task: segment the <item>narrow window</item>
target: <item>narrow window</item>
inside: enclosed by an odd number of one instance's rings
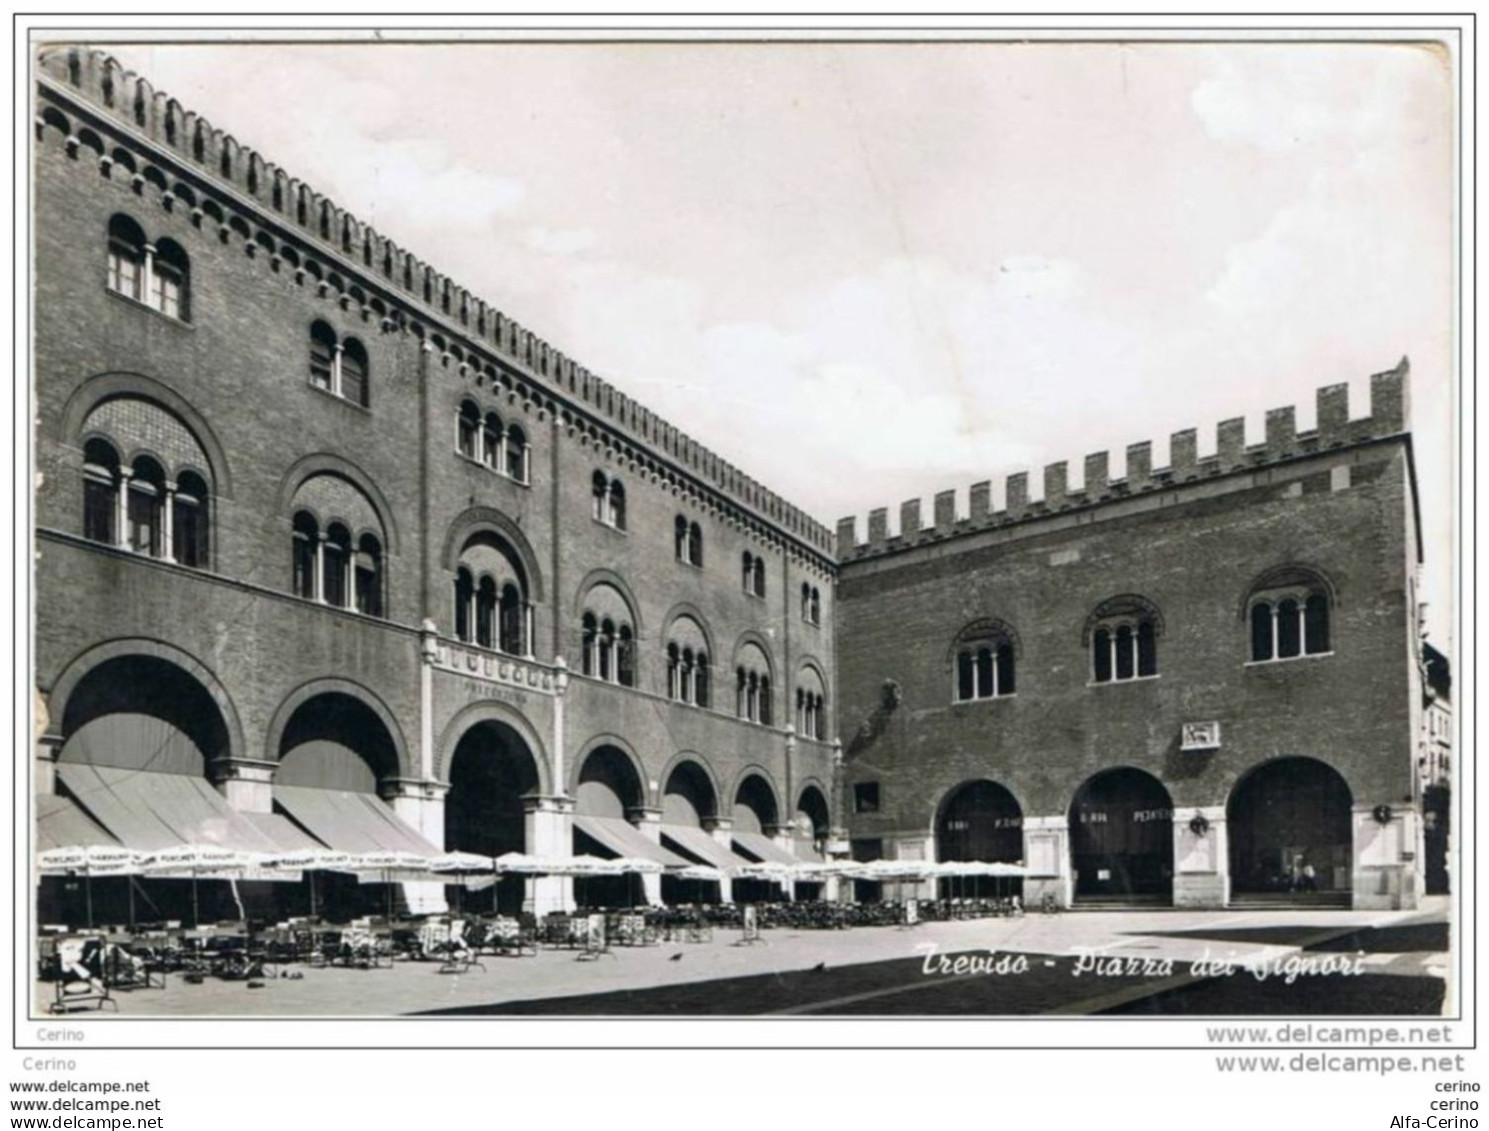
[[[84,454],[83,501],[83,536],[97,542],[113,545],[117,539],[115,525],[118,511],[119,467],[118,456],[109,444],[99,439],[91,439],[85,445]]]
[[[162,519],[164,499],[164,475],[159,465],[146,456],[135,460],[132,476],[128,485],[127,515],[129,527],[128,546],[136,552],[157,557],[163,553]]]
[[[476,614],[475,641],[480,646],[490,648],[494,646],[496,637],[497,591],[494,579],[484,574],[480,579],[476,592]]]
[[[328,529],[323,549],[323,567],[322,590],[324,602],[336,607],[345,607],[349,604],[348,597],[347,575],[350,556],[350,535],[344,526],[333,524]]]
[[[1153,623],[1149,620],[1144,620],[1138,624],[1137,637],[1138,674],[1141,677],[1155,676],[1158,671],[1156,653],[1156,637]]]
[[[996,694],[1001,696],[1015,694],[1015,676],[1014,653],[1012,646],[1007,643],[1002,643],[996,649]]]
[[[369,402],[369,369],[367,351],[356,338],[349,338],[344,342],[340,361],[341,395],[347,400],[365,408]]]
[[[296,596],[314,600],[317,550],[319,538],[318,525],[310,513],[301,511],[294,516],[293,525],[292,559],[293,589]]]
[[[1116,679],[1121,680],[1132,679],[1135,673],[1134,655],[1135,649],[1134,635],[1131,626],[1123,625],[1116,630]]]
[[[1100,627],[1093,635],[1093,672],[1095,683],[1109,682],[1112,678],[1112,643],[1110,631]]]
[[[975,694],[976,698],[986,698],[993,695],[993,689],[994,667],[992,650],[985,646],[978,649],[976,653],[976,687]]]
[[[383,615],[382,594],[382,556],[380,543],[376,537],[365,533],[360,540],[354,566],[355,606],[358,611],[370,616],[379,617]]]
[[[1273,659],[1273,617],[1271,605],[1266,602],[1256,602],[1251,606],[1250,615],[1252,661],[1266,661]]]
[[[206,568],[208,564],[208,493],[205,481],[194,473],[185,471],[178,479],[173,502],[173,551],[178,563],[193,568]]]
[[[154,253],[151,304],[165,316],[184,321],[189,320],[189,262],[185,251],[172,240],[162,240]]]
[[[143,300],[142,289],[145,239],[142,229],[127,216],[116,215],[110,220],[108,234],[108,285],[111,290],[136,300]]]
[[[526,655],[528,648],[525,627],[525,610],[521,594],[517,586],[509,582],[502,589],[500,600],[500,647],[502,651],[515,655]]]
[[[592,475],[592,516],[596,521],[607,522],[609,511],[608,503],[609,493],[609,483],[603,473],[597,470]]]
[[[313,385],[326,391],[332,391],[334,386],[333,376],[335,363],[336,337],[331,327],[323,321],[317,321],[312,324],[310,331],[310,380]]]
[[[689,525],[688,538],[688,559],[692,565],[702,567],[704,563],[703,556],[703,537],[700,525],[694,522]]]
[[[480,420],[479,410],[473,402],[464,399],[460,405],[457,422],[457,447],[460,454],[472,459],[477,458],[477,451]]]
[[[467,643],[472,641],[473,631],[472,617],[475,591],[473,578],[469,570],[462,566],[457,572],[454,590],[455,610],[455,630],[457,639]]]
[[[1320,593],[1313,593],[1307,597],[1304,607],[1304,621],[1305,651],[1310,654],[1327,653],[1330,649],[1329,626],[1329,613],[1327,597]]]
[[[687,520],[680,515],[675,518],[674,531],[674,542],[675,556],[679,561],[688,562],[688,527]]]
[[[500,419],[493,413],[486,416],[482,434],[481,454],[486,465],[494,470],[501,470],[501,448],[504,432]]]
[[[610,485],[609,495],[610,499],[610,523],[615,529],[623,531],[627,528],[625,491],[619,480],[613,480]]]
[[[964,701],[972,700],[975,696],[975,683],[974,664],[972,652],[968,650],[964,650],[958,653],[957,662],[958,671],[957,680],[957,695],[959,700]]]
[[[695,658],[695,701],[697,705],[705,707],[711,706],[711,688],[709,659],[706,653],[700,651]]]
[[[526,484],[529,480],[529,447],[525,432],[515,423],[509,427],[506,438],[506,474],[514,480]]]
[[[668,697],[673,700],[681,700],[681,675],[679,650],[675,643],[670,643],[667,649],[667,665]]]
[[[764,598],[766,589],[765,580],[765,567],[763,558],[757,557],[754,563],[754,586],[753,591],[756,596]]]
[[[608,682],[614,680],[614,670],[615,625],[608,619],[601,621],[598,653],[599,659],[598,678]]]
[[[1299,656],[1302,647],[1300,617],[1301,611],[1298,601],[1292,598],[1285,598],[1278,603],[1276,610],[1277,654],[1278,658],[1289,658]]]
[[[585,613],[582,619],[581,648],[581,672],[587,676],[595,676],[598,666],[597,650],[598,646],[598,623],[593,614]]]

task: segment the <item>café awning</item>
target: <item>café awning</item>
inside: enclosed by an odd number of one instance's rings
[[[573,817],[575,830],[583,833],[617,856],[652,860],[667,867],[681,869],[691,862],[663,848],[660,844],[650,840],[623,818],[577,815]]]
[[[770,839],[762,834],[736,830],[731,834],[735,848],[741,851],[746,859],[763,863],[790,866],[798,863],[797,858]]]
[[[37,853],[60,848],[98,846],[116,847],[120,842],[94,821],[69,798],[56,795],[41,795],[36,798],[37,826]]]
[[[722,844],[700,827],[662,824],[661,829],[663,839],[673,841],[681,852],[697,858],[706,866],[726,871],[742,863],[741,858],[732,853]]]
[[[334,850],[359,855],[371,853],[405,852],[431,859],[442,855],[442,851],[428,842],[414,829],[401,820],[386,803],[376,796],[353,791],[282,785],[274,788],[274,799],[299,824],[315,838]]]
[[[148,772],[93,764],[65,763],[57,765],[58,776],[80,809],[124,846],[148,852],[188,845],[218,847],[240,852],[274,853],[277,845],[234,808],[205,779],[185,774]]]
[[[304,851],[325,851],[325,846],[280,813],[242,813],[243,817],[277,845],[281,851],[288,853]]]

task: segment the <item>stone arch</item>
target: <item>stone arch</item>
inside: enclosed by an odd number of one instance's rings
[[[955,665],[958,652],[964,646],[977,641],[1005,639],[1012,647],[1015,658],[1022,658],[1022,643],[1018,632],[1005,620],[994,617],[982,617],[966,623],[952,638],[946,654],[946,663],[949,668]]]
[[[231,478],[225,450],[206,419],[182,396],[158,379],[131,372],[105,372],[85,379],[70,395],[60,415],[56,440],[81,448],[83,426],[95,409],[105,401],[123,397],[134,397],[155,402],[178,417],[193,434],[206,453],[215,493],[224,499],[232,496]]]
[[[599,567],[588,572],[576,588],[573,606],[573,616],[576,620],[585,610],[584,606],[589,593],[598,586],[609,586],[617,591],[627,606],[630,613],[632,627],[638,642],[643,638],[643,626],[641,622],[641,607],[632,590],[619,573],[604,567]]]
[[[334,474],[346,479],[362,492],[377,513],[386,536],[386,553],[397,556],[400,538],[393,510],[386,497],[371,478],[355,464],[338,455],[322,452],[303,456],[286,471],[279,488],[277,511],[288,522],[295,495],[306,480],[320,474]]]
[[[751,763],[741,768],[731,782],[727,800],[729,817],[733,819],[741,790],[751,778],[761,780],[768,791],[775,810],[777,822],[782,821],[785,810],[780,790],[772,774],[762,766],[756,763]]]
[[[1343,773],[1327,760],[1312,756],[1284,755],[1259,760],[1236,777],[1225,803],[1232,893],[1350,891],[1353,862],[1352,810],[1358,796]],[[1312,876],[1301,871],[1303,865],[1312,866]]]
[[[1172,828],[1173,799],[1168,786],[1151,771],[1127,763],[1100,768],[1085,778],[1072,795],[1067,812],[1074,893],[1077,898],[1172,899],[1174,851]]]
[[[549,754],[538,732],[516,708],[496,700],[484,700],[469,704],[454,715],[441,730],[435,745],[435,757],[432,772],[437,781],[448,783],[450,763],[456,748],[466,732],[479,723],[488,721],[500,723],[510,728],[527,746],[537,768],[540,793],[550,796],[554,791]]]
[[[1029,812],[1029,807],[1024,797],[1020,796],[1019,792],[1005,781],[988,777],[969,777],[958,781],[935,794],[933,803],[930,809],[930,816],[927,831],[934,834],[948,803],[965,787],[980,781],[988,781],[1006,791],[1023,812]]]
[[[538,557],[522,529],[508,516],[493,508],[482,506],[473,506],[460,513],[450,525],[441,552],[440,560],[446,570],[453,575],[459,567],[459,556],[466,542],[472,535],[482,531],[494,532],[507,541],[520,560],[530,588],[529,600],[536,604],[544,600],[543,579]]]
[[[593,736],[582,745],[567,770],[567,789],[570,796],[576,796],[581,774],[586,760],[597,750],[603,747],[614,748],[628,761],[640,785],[640,796],[643,804],[650,804],[656,794],[650,787],[650,778],[640,757],[632,745],[620,736],[612,733],[600,733]]]
[[[810,812],[804,808],[803,803],[808,800],[808,794],[813,791],[821,801],[825,819],[826,830],[830,830],[832,823],[832,807],[829,788],[818,777],[812,776],[803,780],[796,792],[796,798],[792,815],[794,820],[796,813]]]
[[[697,625],[705,640],[709,656],[713,658],[714,665],[718,666],[718,652],[715,636],[702,610],[692,603],[683,601],[674,604],[663,617],[661,638],[664,642],[670,639],[675,621],[685,617],[691,620]]]
[[[227,731],[230,755],[237,757],[244,756],[246,750],[241,722],[237,711],[225,687],[210,668],[185,651],[173,645],[150,638],[120,638],[93,646],[76,656],[60,673],[47,693],[47,714],[55,728],[65,717],[69,701],[85,677],[108,661],[135,656],[145,656],[170,663],[187,673],[205,689],[219,711]]]
[[[1101,622],[1131,618],[1135,621],[1145,619],[1151,622],[1154,636],[1161,639],[1164,635],[1165,625],[1161,611],[1155,603],[1139,594],[1125,593],[1105,599],[1094,607],[1084,622],[1081,641],[1083,647],[1090,647],[1093,633]]]
[[[707,759],[697,752],[684,750],[673,755],[657,778],[657,789],[653,792],[652,803],[657,808],[663,807],[668,784],[674,772],[686,765],[695,766],[706,780],[714,798],[714,816],[724,816],[726,805],[723,791],[717,775]]]
[[[392,743],[400,776],[418,778],[420,769],[413,762],[401,728],[394,714],[377,694],[358,682],[337,677],[324,677],[308,681],[295,688],[280,703],[271,719],[266,735],[263,756],[266,761],[278,763],[280,759],[280,748],[286,728],[297,710],[312,699],[324,694],[340,694],[356,700],[370,710],[387,731]]]
[[[1322,587],[1331,609],[1339,608],[1339,591],[1336,583],[1330,575],[1315,565],[1299,561],[1291,561],[1270,567],[1255,575],[1244,588],[1237,602],[1237,617],[1244,621],[1247,617],[1253,597],[1258,593],[1266,590],[1296,585],[1302,587],[1313,585]]]
[[[740,634],[736,640],[731,657],[730,669],[738,668],[746,645],[753,644],[759,648],[765,659],[767,670],[766,674],[770,677],[773,686],[780,687],[775,667],[776,662],[768,639],[756,630],[748,629]]]

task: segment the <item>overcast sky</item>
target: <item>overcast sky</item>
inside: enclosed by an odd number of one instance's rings
[[[1354,416],[1367,412],[1369,377],[1409,355],[1434,639],[1449,637],[1453,86],[1443,58],[1419,47],[1376,45],[496,45],[115,46],[120,60],[648,406],[826,523],[954,486],[963,513],[969,484],[990,477],[1001,507],[1004,475],[1026,468],[1037,496],[1045,463],[1066,458],[1078,486],[1085,453],[1111,449],[1113,477],[1123,474],[1127,443],[1152,439],[1154,466],[1167,464],[1169,432],[1197,426],[1201,455],[1215,451],[1214,423],[1245,414],[1249,441],[1260,440],[1265,409],[1296,403],[1300,430],[1314,425],[1314,388],[1349,381]]]

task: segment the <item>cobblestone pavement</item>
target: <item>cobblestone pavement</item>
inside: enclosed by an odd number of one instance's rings
[[[1106,911],[920,924],[909,928],[862,928],[838,932],[768,930],[759,945],[741,946],[738,931],[716,931],[712,942],[618,949],[594,961],[578,961],[575,951],[543,950],[535,958],[484,957],[485,969],[443,976],[433,963],[402,962],[377,970],[303,968],[303,978],[270,978],[261,989],[211,978],[195,986],[172,974],[165,988],[117,994],[119,1018],[159,1016],[388,1016],[768,975],[913,959],[918,965],[931,953],[1000,951],[1069,959],[1083,955],[1172,960],[1181,972],[1193,961],[1267,962],[1339,940],[1347,944],[1389,935],[1389,930],[1445,920],[1446,902],[1420,912],[1299,911]],[[1071,980],[1059,999],[1022,1012],[1084,1012],[1118,1007],[1144,990],[1089,977]],[[1370,973],[1441,977],[1449,964],[1444,953],[1366,953],[1362,960]],[[37,983],[37,1014],[44,1017],[52,987]],[[114,1013],[73,1014],[73,1018],[112,1022]]]

